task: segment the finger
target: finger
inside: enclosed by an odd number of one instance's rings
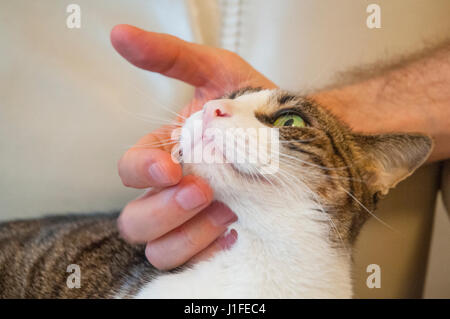
[[[125,207],[120,216],[118,222],[119,229],[123,237],[127,240],[134,243],[141,243],[148,242],[160,237],[184,223],[195,215],[211,203],[213,196],[213,192],[206,182],[200,178],[190,175],[182,178],[179,184],[165,189],[156,194],[141,197],[131,202]]]
[[[170,154],[159,149],[129,149],[119,162],[118,166],[119,170],[119,175],[124,185],[128,187],[139,188],[145,188],[153,186],[158,186],[160,187],[173,185],[179,182],[182,176],[182,171],[181,166],[173,161]]]
[[[208,247],[221,235],[226,231],[227,227],[237,219],[236,215],[227,207],[221,203],[217,202],[213,202],[210,206],[188,221],[172,231],[154,241],[148,243],[146,249],[146,255],[151,264],[160,269],[171,269],[183,264],[201,251]],[[220,247],[219,244],[214,246]]]
[[[193,264],[210,259],[217,253],[224,250],[229,249],[233,246],[237,239],[238,235],[235,229],[231,229],[229,232],[225,233],[217,239],[205,249],[193,257],[189,260],[189,264]]]
[[[123,57],[136,66],[153,72],[157,72],[183,81],[191,84],[195,86],[203,86],[207,81],[213,77],[215,71],[213,66],[217,59],[215,52],[217,49],[201,45],[190,43],[170,35],[146,31],[129,25],[116,25],[111,32],[111,42],[113,46]]]
[[[170,152],[171,148],[176,143],[167,138],[169,136],[169,127],[164,127],[140,139],[138,143],[127,151],[120,160],[118,164],[119,175],[124,185],[130,187],[136,188],[159,187],[169,186],[178,183],[182,176],[182,170],[180,165],[172,159]]]

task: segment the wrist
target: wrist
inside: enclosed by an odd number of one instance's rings
[[[410,106],[414,104],[396,102],[395,97],[388,99],[382,94],[385,85],[375,78],[367,81],[353,85],[317,92],[311,96],[317,102],[348,125],[353,131],[364,133],[412,132],[421,132],[426,134],[433,135],[431,130],[433,119],[431,114],[426,114],[425,108],[414,106]]]

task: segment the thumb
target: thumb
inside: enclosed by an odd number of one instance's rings
[[[116,25],[111,32],[111,43],[118,53],[131,63],[140,68],[165,75],[188,83],[197,87],[205,85],[213,76],[217,59],[217,49],[184,41],[176,37],[165,34],[145,31],[136,27],[128,25]]]

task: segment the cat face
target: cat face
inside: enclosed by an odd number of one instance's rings
[[[331,222],[336,231],[331,240],[352,242],[363,223],[374,209],[378,197],[385,194],[401,180],[408,176],[425,161],[432,147],[431,138],[418,134],[361,135],[352,132],[346,126],[317,103],[303,96],[280,90],[263,90],[247,88],[232,93],[220,99],[207,102],[203,109],[189,117],[182,128],[180,140],[184,171],[206,178],[214,190],[216,198],[226,203],[230,201],[244,201],[262,204],[275,210],[284,208],[285,215],[295,221],[298,211],[315,211],[318,215]]]

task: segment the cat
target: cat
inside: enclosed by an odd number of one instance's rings
[[[207,180],[213,189],[216,201],[226,203],[239,217],[231,226],[240,236],[231,248],[218,253],[206,261],[168,271],[159,271],[146,260],[143,246],[128,244],[121,237],[116,224],[118,213],[108,213],[47,217],[41,219],[12,221],[0,224],[0,298],[352,298],[351,267],[351,247],[365,221],[373,212],[380,197],[424,163],[433,148],[432,138],[422,134],[392,134],[366,135],[353,132],[343,123],[311,98],[279,89],[242,88],[219,99],[207,102],[201,111],[193,114],[185,121],[177,137],[179,144],[173,159],[182,162],[184,174],[194,174]],[[252,149],[247,135],[243,144],[232,144],[225,149],[219,138],[220,134],[233,128],[266,130],[271,137],[262,142],[261,152],[269,150],[268,161],[248,162]],[[224,162],[187,161],[199,146],[215,158],[222,158]],[[80,268],[80,288],[72,288],[67,284],[69,264]],[[244,161],[229,160],[232,152],[242,155]],[[200,125],[200,139],[192,139]],[[231,130],[231,137],[241,134]],[[211,129],[207,136],[205,128]]]

